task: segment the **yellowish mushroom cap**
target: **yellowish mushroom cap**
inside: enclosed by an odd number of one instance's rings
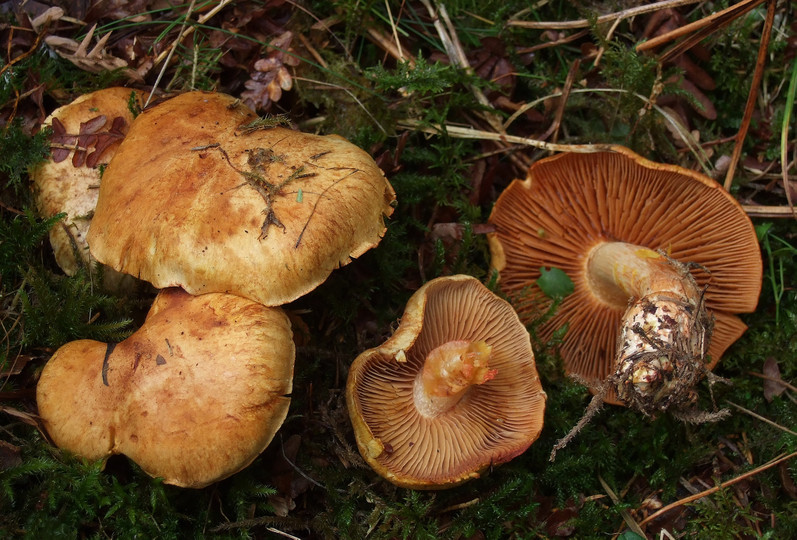
[[[364,151],[340,137],[308,134],[281,127],[265,127],[252,111],[230,96],[217,93],[189,92],[157,105],[140,114],[105,173],[89,240],[92,253],[102,263],[150,282],[158,288],[180,286],[193,294],[224,292],[237,294],[267,305],[282,305],[307,293],[324,281],[333,270],[377,245],[385,231],[384,218],[392,213],[393,189],[371,157]]]
[[[45,120],[44,125],[53,128],[51,157],[31,171],[37,207],[40,214],[47,217],[66,212],[66,217],[49,231],[50,240],[57,263],[67,275],[74,275],[79,264],[90,265],[92,261],[86,239],[99,194],[100,176],[100,165],[108,164],[134,119],[129,107],[131,95],[136,102],[143,96],[141,91],[120,87],[113,87],[80,96],[72,102],[57,109]]]
[[[199,488],[232,475],[250,464],[267,446],[287,415],[292,387],[294,348],[289,320],[282,308],[271,308],[234,295],[216,293],[194,297],[177,288],[160,291],[142,327],[124,341],[113,345],[90,340],[73,341],[58,349],[46,365],[37,386],[37,403],[46,431],[57,446],[91,460],[103,460],[115,454],[125,454],[153,477],[162,477],[165,483],[186,487]]]

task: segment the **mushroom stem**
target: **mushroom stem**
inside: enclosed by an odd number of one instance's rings
[[[711,333],[711,320],[704,306],[702,292],[685,265],[651,249],[622,242],[605,242],[592,249],[587,262],[589,284],[602,300],[613,305],[627,307],[621,321],[616,357],[616,370],[612,378],[619,398],[645,412],[663,410],[674,404],[683,405],[695,401],[694,385],[705,372],[705,357]]]
[[[497,370],[487,367],[492,347],[483,341],[456,340],[445,343],[434,349],[427,355],[423,368],[414,382],[414,399],[420,413],[428,417],[435,417],[454,407],[462,398],[471,386],[484,383],[494,378]]]

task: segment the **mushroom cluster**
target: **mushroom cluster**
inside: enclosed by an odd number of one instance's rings
[[[175,485],[198,488],[227,477],[248,465],[269,443],[286,416],[290,400],[295,352],[290,325],[282,306],[316,288],[332,271],[380,243],[396,194],[370,155],[340,137],[303,134],[262,119],[229,95],[191,91],[160,103],[138,114],[103,174],[87,243],[94,258],[113,269],[147,281],[160,290],[140,330],[116,345],[84,340],[63,345],[46,364],[37,386],[37,401],[44,426],[57,446],[91,459],[105,459],[114,454],[125,454],[149,473]]]
[[[694,386],[717,362],[723,353],[747,328],[736,314],[755,310],[761,286],[762,264],[754,227],[736,200],[710,178],[677,166],[654,163],[619,147],[617,152],[588,154],[564,153],[534,163],[524,180],[514,180],[497,200],[489,221],[496,227],[489,237],[492,267],[499,272],[499,284],[528,323],[551,304],[536,283],[545,267],[556,267],[566,272],[574,284],[574,292],[563,299],[554,316],[541,326],[541,339],[548,339],[557,328],[569,325],[560,350],[567,372],[603,392],[608,403],[629,404],[645,412],[689,410],[696,397]]]
[[[463,274],[433,279],[416,291],[407,304],[400,325],[392,337],[379,347],[365,351],[357,357],[350,368],[346,390],[347,404],[360,453],[377,473],[398,486],[416,489],[438,489],[452,487],[479,476],[486,468],[507,462],[525,451],[537,438],[542,428],[546,397],[539,379],[528,333],[509,303],[495,295],[475,278]]]

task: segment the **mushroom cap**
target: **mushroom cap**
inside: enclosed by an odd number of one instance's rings
[[[498,198],[489,220],[496,230],[488,236],[493,266],[498,271],[500,288],[511,298],[523,321],[532,322],[551,305],[536,283],[544,266],[564,270],[576,286],[574,292],[564,298],[553,317],[541,326],[539,336],[546,341],[558,327],[569,325],[560,348],[566,371],[588,381],[602,381],[613,371],[620,320],[627,307],[627,299],[618,299],[614,304],[602,303],[592,294],[586,275],[587,255],[594,246],[604,241],[620,241],[663,251],[682,263],[696,263],[691,272],[700,286],[709,285],[705,293],[706,306],[716,319],[709,350],[711,369],[725,351],[747,328],[735,314],[754,311],[761,289],[762,263],[754,227],[738,202],[715,181],[699,173],[673,165],[654,163],[624,148],[615,153],[563,153],[533,163],[525,180],[514,180]],[[607,401],[617,403],[611,396]]]
[[[134,118],[128,106],[132,93],[139,101],[143,95],[142,91],[119,87],[113,87],[80,96],[70,103],[56,109],[48,116],[43,125],[53,127],[54,119],[62,125],[66,134],[76,136],[81,132],[85,134],[82,140],[71,143],[91,149],[81,154],[84,159],[76,159],[74,151],[55,147],[50,158],[31,171],[37,208],[42,216],[49,217],[62,212],[67,214],[63,221],[51,229],[49,235],[56,262],[67,275],[75,275],[80,264],[90,265],[92,261],[86,238],[98,198],[100,179],[99,165],[108,163]],[[76,259],[76,252],[81,260]]]
[[[379,243],[385,231],[384,217],[391,215],[395,192],[369,154],[337,135],[319,136],[280,127],[247,127],[259,118],[233,97],[217,93],[189,92],[160,103],[139,115],[105,173],[89,239],[91,253],[104,264],[152,283],[157,288],[180,286],[191,293],[229,292],[269,305],[281,305],[302,296],[323,282],[336,267],[343,266]]]
[[[249,465],[266,447],[287,416],[292,386],[294,348],[289,320],[281,308],[271,308],[234,295],[215,293],[194,297],[176,288],[160,291],[140,329],[116,346],[89,340],[74,341],[59,348],[46,365],[37,386],[37,403],[45,427],[56,446],[91,460],[105,459],[114,454],[126,454],[151,476],[163,478],[165,483],[196,489],[229,476]]]
[[[472,276],[458,275],[434,279],[422,286],[409,300],[397,331],[382,346],[365,351],[357,357],[350,368],[346,390],[347,405],[360,453],[377,473],[398,486],[416,489],[437,489],[451,487],[476,477],[488,467],[506,462],[524,452],[537,438],[542,428],[546,397],[538,376],[528,333],[509,304],[494,294]],[[414,382],[428,353],[444,343],[456,340],[484,341],[492,347],[489,367],[496,370],[494,378],[482,384],[472,386],[454,407],[436,417],[423,416],[416,408],[413,397]]]

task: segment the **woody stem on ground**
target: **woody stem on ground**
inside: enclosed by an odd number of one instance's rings
[[[426,356],[423,368],[415,380],[413,392],[416,406],[423,415],[429,417],[437,416],[454,407],[464,396],[469,388],[474,385],[482,384],[494,378],[496,371],[488,366],[492,346],[482,341],[455,340],[445,343],[434,349]]]
[[[651,249],[622,242],[603,242],[592,249],[587,259],[587,273],[589,284],[596,296],[611,305],[627,307],[621,321],[616,354],[616,370],[612,378],[619,398],[647,413],[687,404],[694,400],[694,385],[705,372],[704,360],[711,332],[710,319],[703,305],[702,292],[685,265]]]

